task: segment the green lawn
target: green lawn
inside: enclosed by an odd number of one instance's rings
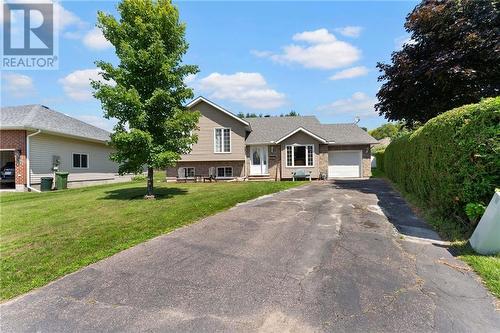
[[[467,241],[470,236],[471,230],[469,230],[459,222],[452,219],[445,219],[438,217],[436,212],[426,206],[411,194],[403,191],[398,185],[391,182],[392,184],[415,209],[421,217],[425,219],[440,235],[444,239],[452,242],[452,248],[459,258],[469,264],[472,268],[482,279],[487,288],[498,298],[500,298],[500,253],[493,255],[482,255],[474,252]],[[372,171],[373,178],[383,178],[390,182],[383,172],[375,169]]]
[[[0,259],[1,285],[0,299],[5,300],[46,284],[55,279],[106,257],[156,236],[165,233],[253,198],[297,186],[301,182],[247,182],[180,184],[155,181],[157,200],[144,200],[145,181],[134,182],[98,186],[47,193],[5,193],[0,195],[1,210],[0,237]]]

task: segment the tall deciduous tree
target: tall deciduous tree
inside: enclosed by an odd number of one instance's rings
[[[102,70],[101,74],[106,81],[92,81],[94,96],[100,100],[106,118],[116,118],[118,122],[111,137],[111,142],[116,149],[111,158],[120,164],[119,173],[140,172],[147,166],[148,176],[146,197],[154,197],[153,188],[153,169],[171,166],[179,159],[181,154],[188,153],[197,138],[192,132],[197,126],[199,113],[188,111],[184,105],[187,99],[193,98],[193,91],[186,86],[183,80],[187,75],[198,73],[198,66],[182,64],[182,58],[188,47],[185,37],[185,25],[179,21],[178,9],[168,0],[124,0],[118,5],[119,19],[101,12],[98,13],[98,26],[114,47],[120,63],[116,66],[104,61],[97,61],[96,65]]]
[[[402,124],[398,123],[387,123],[367,132],[373,137],[378,140],[385,138],[391,138],[391,139],[397,136],[402,130]]]
[[[415,122],[424,122],[441,113],[461,105],[477,102],[482,98],[499,95],[500,85],[500,23],[499,12],[500,2],[496,0],[424,0],[407,16],[405,27],[411,35],[411,41],[404,45],[403,49],[392,54],[392,64],[379,63],[377,66],[382,73],[378,81],[385,81],[377,95],[379,102],[376,106],[376,110],[390,120],[401,120],[411,125]]]

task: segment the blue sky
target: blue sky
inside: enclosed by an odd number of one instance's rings
[[[406,15],[412,10],[416,2],[232,2],[184,2],[177,2],[181,18],[187,25],[187,38],[190,48],[184,59],[186,63],[197,64],[201,72],[187,80],[195,90],[195,95],[202,95],[234,112],[251,112],[276,115],[294,110],[303,115],[315,115],[325,123],[352,122],[355,116],[361,117],[360,126],[374,128],[386,121],[372,110],[380,84],[377,80],[378,73],[375,66],[378,61],[389,62],[391,53],[409,38],[403,27]],[[109,130],[113,122],[102,119],[100,104],[90,96],[89,77],[97,77],[94,60],[101,59],[117,62],[114,52],[94,27],[98,10],[116,14],[116,1],[62,1],[56,6],[60,14],[59,39],[59,69],[40,71],[2,71],[2,105],[13,105],[39,103]]]

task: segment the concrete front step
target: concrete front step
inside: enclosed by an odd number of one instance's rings
[[[275,181],[275,179],[270,177],[271,176],[249,176],[248,179],[250,181]]]

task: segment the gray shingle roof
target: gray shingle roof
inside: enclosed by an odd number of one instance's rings
[[[249,144],[265,143],[274,142],[292,131],[302,126],[303,127],[307,125],[319,125],[320,123],[315,116],[298,116],[294,117],[268,117],[246,118],[244,119],[249,122],[252,130],[246,139],[246,143]]]
[[[46,106],[36,104],[34,105],[27,105],[8,107],[2,107],[0,110],[0,128],[5,129],[32,129],[46,131],[53,133],[93,140],[102,141],[109,141],[110,137],[110,133],[104,130],[46,107]]]
[[[317,118],[313,116],[300,116],[296,117],[276,117],[248,118],[244,119],[250,123],[252,131],[248,136],[246,142],[248,144],[254,144],[275,142],[301,127],[306,130],[322,138],[327,141],[337,144],[375,144],[379,142],[372,137],[364,130],[354,124],[321,124]]]
[[[340,123],[338,124],[321,124],[313,126],[305,126],[304,128],[319,136],[323,138],[329,142],[333,142],[335,144],[375,144],[379,142],[371,136],[364,130],[355,124],[349,123]]]

